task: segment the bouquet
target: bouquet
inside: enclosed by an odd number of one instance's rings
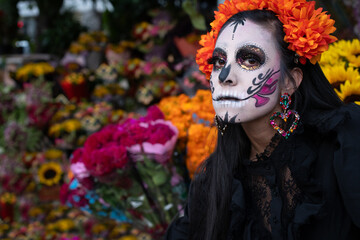
[[[147,115],[138,119],[129,118],[119,124],[108,125],[101,130],[89,136],[85,142],[83,147],[76,150],[72,155],[70,167],[74,177],[69,186],[64,186],[63,193],[63,202],[71,203],[101,216],[106,216],[122,222],[130,222],[140,229],[151,233],[156,240],[162,236],[171,220],[181,207],[186,194],[182,179],[176,172],[176,167],[171,160],[172,152],[177,140],[178,131],[169,121],[165,121],[162,113],[157,107],[153,106],[148,109]]]

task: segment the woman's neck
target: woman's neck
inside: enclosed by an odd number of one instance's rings
[[[270,123],[269,119],[271,114],[268,115],[270,116],[265,116],[255,121],[248,122],[246,123],[242,123],[242,126],[249,139],[251,143],[251,146],[250,159],[255,159],[257,154],[263,153],[265,149],[271,141],[272,138],[276,132],[275,131],[270,124]]]

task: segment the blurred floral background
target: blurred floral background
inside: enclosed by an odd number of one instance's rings
[[[198,166],[214,150],[217,134],[213,121],[214,114],[208,82],[199,70],[194,60],[200,37],[209,26],[218,2],[194,0],[165,1],[113,0],[35,0],[31,1],[9,0],[0,0],[0,229],[0,239],[47,239],[58,240],[111,239],[131,240],[161,239],[174,216],[182,213],[190,182]],[[322,56],[320,64],[325,74],[341,99],[346,103],[353,102],[360,104],[360,5],[357,0],[319,1],[317,5],[327,10],[336,21],[338,41],[332,44]]]

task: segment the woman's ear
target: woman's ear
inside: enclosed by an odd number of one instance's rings
[[[285,83],[285,85],[282,92],[283,93],[287,92],[288,93],[291,95],[293,94],[295,90],[299,87],[303,79],[303,73],[301,69],[297,67],[294,67],[290,72],[291,75],[294,81],[294,82],[289,79],[290,78],[286,78]],[[295,83],[295,87],[294,85]]]

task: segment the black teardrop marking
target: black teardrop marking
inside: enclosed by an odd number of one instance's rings
[[[231,69],[231,65],[229,64],[228,66],[223,68],[220,73],[219,75],[219,79],[222,84],[227,78],[229,74]]]

